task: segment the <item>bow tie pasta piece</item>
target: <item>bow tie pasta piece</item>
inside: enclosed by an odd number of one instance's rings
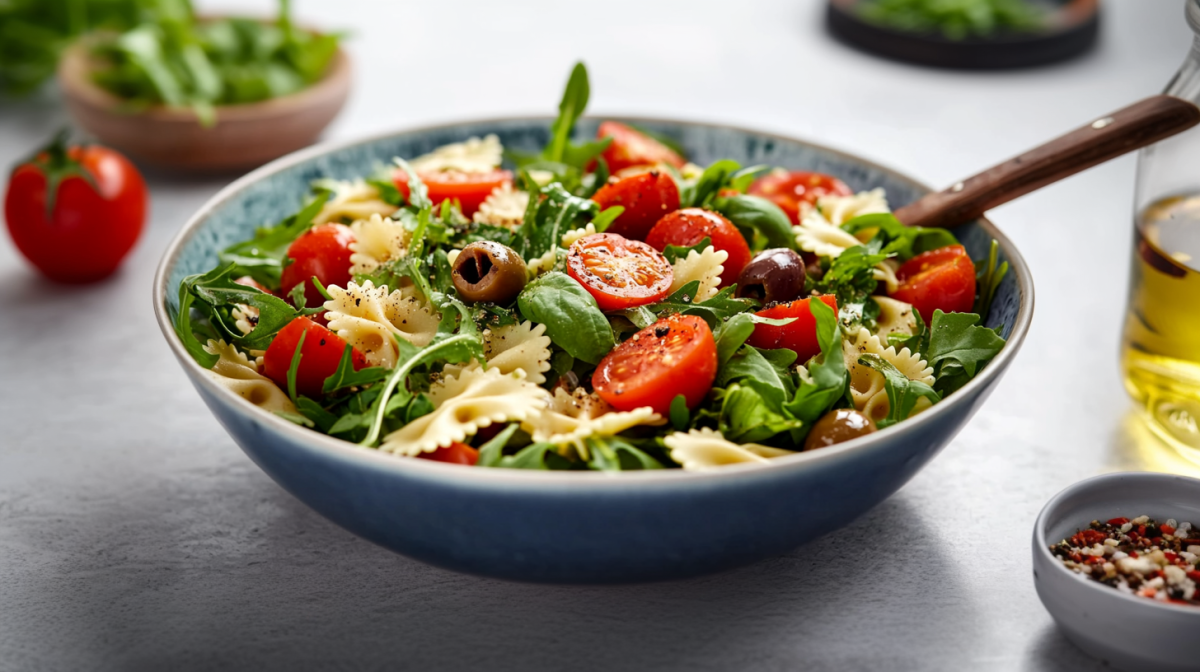
[[[934,383],[933,369],[916,353],[911,352],[907,347],[897,352],[894,346],[884,347],[879,337],[871,334],[867,329],[861,327],[854,337],[843,341],[843,352],[851,383],[851,393],[857,409],[877,421],[887,417],[889,406],[883,375],[870,367],[857,363],[862,354],[874,354],[889,362],[909,379],[930,385]],[[914,415],[930,406],[930,402],[922,397],[917,403],[910,415]]]
[[[851,219],[863,215],[870,214],[891,213],[884,189],[877,188],[873,190],[860,192],[850,196],[824,196],[819,198],[817,202],[817,208],[826,221],[835,226],[840,226]]]
[[[881,342],[885,342],[890,334],[897,334],[912,335],[916,328],[916,322],[911,304],[883,296],[873,296],[872,299],[876,302],[880,309],[876,322],[877,326],[875,333]]]
[[[399,354],[393,335],[397,335],[420,348],[431,342],[439,323],[439,318],[424,303],[397,290],[390,292],[386,285],[376,288],[369,279],[360,286],[351,280],[345,289],[332,285],[326,289],[332,298],[324,303],[329,328],[365,355],[369,365],[390,368],[395,366]]]
[[[670,293],[676,292],[692,281],[700,281],[699,289],[692,301],[699,302],[708,300],[717,294],[720,282],[720,277],[724,269],[723,263],[728,259],[728,253],[722,250],[717,250],[711,245],[700,252],[691,249],[685,258],[677,259],[673,266],[673,278]]]
[[[884,283],[888,292],[895,292],[898,288],[900,284],[896,273],[900,266],[900,263],[894,259],[885,259],[875,266],[873,270],[873,278],[877,281]]]
[[[456,441],[464,441],[480,429],[497,422],[520,422],[539,412],[546,405],[548,392],[525,380],[522,370],[506,375],[495,368],[466,370],[456,377],[448,377],[431,387],[429,395],[435,407],[434,411],[385,436],[379,450],[412,457],[424,452],[430,452]]]
[[[469,173],[487,173],[499,167],[502,160],[503,148],[497,135],[489,134],[483,138],[473,137],[463,142],[444,145],[427,154],[418,157],[409,161],[410,166],[419,173],[454,171]]]
[[[557,387],[543,410],[522,423],[522,428],[530,434],[534,441],[554,444],[561,447],[573,447],[583,460],[588,460],[588,451],[583,439],[594,436],[613,436],[638,425],[661,425],[666,421],[648,406],[624,412],[617,412],[597,395],[578,388],[571,394]]]
[[[403,224],[377,214],[372,214],[369,218],[356,221],[350,227],[356,239],[348,245],[352,253],[350,257],[352,275],[365,275],[373,272],[383,263],[406,256],[411,234]]]
[[[795,454],[791,451],[754,444],[736,444],[725,439],[718,431],[708,428],[692,429],[689,433],[673,432],[663,440],[669,450],[671,458],[678,463],[686,470],[705,470],[738,463],[764,463],[773,458]]]
[[[549,250],[539,257],[530,260],[526,260],[527,273],[530,279],[534,278],[553,269],[559,261],[559,256],[560,248],[555,248]]]
[[[511,184],[506,182],[491,192],[473,216],[474,222],[515,230],[521,226],[530,198],[527,192],[515,190]]]
[[[368,219],[373,215],[388,216],[394,213],[398,208],[381,199],[378,188],[360,179],[353,181],[329,181],[325,184],[332,186],[332,195],[313,220],[313,227],[331,222],[351,222]]]
[[[798,246],[805,251],[826,257],[837,257],[846,249],[860,244],[859,240],[854,236],[828,221],[818,212],[814,209],[809,209],[802,218],[800,225],[792,227]]]
[[[216,355],[220,358],[211,370],[206,370],[205,374],[216,383],[232,391],[253,404],[269,412],[296,412],[296,408],[286,394],[272,381],[258,372],[245,355],[232,346],[223,341],[209,340],[203,349],[210,354]]]
[[[576,241],[585,236],[596,234],[595,225],[589,222],[585,227],[574,229],[562,235],[561,246],[564,248],[570,248]]]
[[[545,335],[545,324],[533,325],[529,320],[519,324],[509,325],[487,329],[483,332],[485,357],[489,368],[496,368],[506,375],[519,370],[523,371],[528,381],[535,384],[544,383],[546,379],[544,373],[550,369],[550,351],[551,339]],[[473,360],[467,365],[447,364],[442,371],[448,376],[457,376],[467,369],[481,368],[477,361]]]

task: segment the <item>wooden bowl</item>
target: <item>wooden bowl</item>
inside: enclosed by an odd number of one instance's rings
[[[348,97],[352,78],[349,58],[341,48],[335,55],[324,78],[309,87],[290,95],[255,103],[216,107],[216,125],[204,128],[190,109],[155,106],[145,110],[129,111],[126,102],[96,85],[90,76],[96,65],[86,44],[78,42],[64,52],[58,68],[58,78],[69,112],[77,124],[104,144],[158,167],[191,172],[216,172],[246,170],[312,144],[342,108]]]

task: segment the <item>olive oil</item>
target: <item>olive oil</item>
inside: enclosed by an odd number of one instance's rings
[[[1122,346],[1122,363],[1126,388],[1144,411],[1151,430],[1190,459],[1200,462],[1200,194],[1166,198],[1150,205],[1137,217],[1127,315]]]

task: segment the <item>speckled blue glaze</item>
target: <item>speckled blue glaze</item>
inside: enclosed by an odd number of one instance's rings
[[[670,579],[718,571],[781,553],[845,525],[895,492],[946,445],[984,402],[1022,342],[1033,311],[1032,281],[1023,260],[1009,242],[986,222],[974,222],[955,231],[974,258],[983,256],[993,236],[1002,242],[1001,257],[1012,265],[985,323],[1002,326],[1009,345],[972,383],[920,416],[873,435],[824,450],[778,459],[767,465],[740,465],[705,473],[671,471],[619,474],[475,469],[388,456],[306,430],[256,408],[207,379],[183,349],[168,322],[182,277],[214,267],[219,249],[251,236],[255,227],[277,221],[297,210],[313,178],[357,178],[397,155],[411,157],[469,136],[496,133],[507,148],[536,151],[546,140],[549,119],[528,118],[468,123],[398,133],[348,145],[313,148],[281,159],[234,183],[211,201],[183,229],[164,257],[155,282],[155,308],[164,334],[204,401],[243,450],[280,485],[330,520],[367,539],[411,557],[454,570],[508,579],[545,582],[604,583]],[[816,170],[838,175],[856,190],[884,187],[894,208],[928,191],[913,180],[854,157],[804,142],[735,128],[655,120],[634,121],[678,140],[695,162],[704,164],[720,158]],[[582,122],[580,135],[594,134],[595,120]]]

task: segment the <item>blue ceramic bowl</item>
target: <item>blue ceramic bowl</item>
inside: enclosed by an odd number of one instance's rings
[[[974,258],[982,257],[994,237],[1011,267],[985,322],[1002,326],[1009,345],[972,382],[922,415],[866,437],[823,450],[777,459],[766,465],[739,465],[702,473],[674,470],[636,473],[542,472],[473,468],[389,456],[307,430],[266,412],[210,381],[186,352],[169,323],[182,277],[214,268],[220,248],[251,237],[256,227],[295,212],[316,177],[348,179],[368,174],[377,163],[419,155],[446,143],[495,132],[507,148],[535,151],[548,139],[549,118],[523,118],[455,124],[396,133],[346,144],[318,146],[282,158],[242,178],[220,192],[186,224],[164,254],[155,278],[154,305],[162,332],[205,403],[244,451],[281,486],[324,516],[356,534],[412,558],[457,571],[524,581],[586,583],[630,582],[687,577],[726,569],[784,552],[848,524],[895,492],[948,443],[979,408],[1013,359],[1029,327],[1034,303],[1030,271],[1012,243],[989,222],[980,220],[955,231]],[[676,139],[699,165],[729,157],[745,165],[766,164],[823,171],[840,177],[856,190],[884,186],[894,207],[910,202],[929,190],[910,178],[849,155],[797,140],[730,127],[656,120],[632,121]],[[594,135],[596,120],[584,120],[578,133]]]

